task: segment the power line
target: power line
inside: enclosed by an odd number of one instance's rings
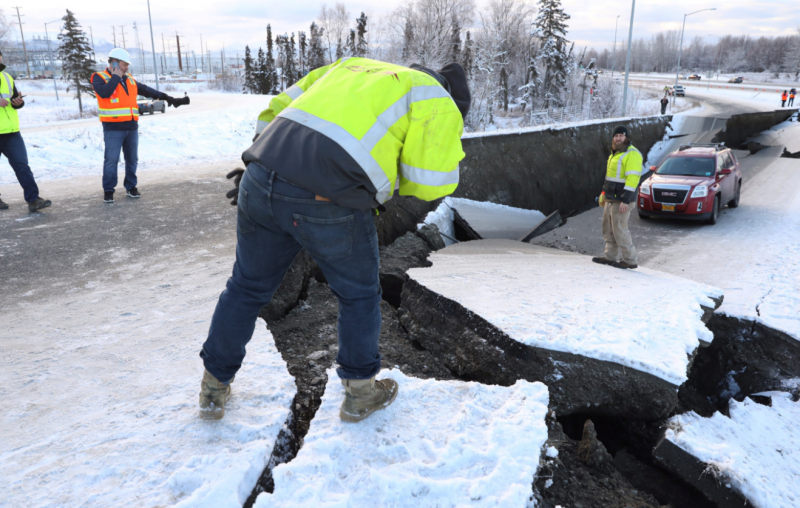
[[[125,25],[120,25],[122,39],[123,45],[123,49],[125,49],[127,50],[125,38],[126,32],[125,34],[124,29]]]

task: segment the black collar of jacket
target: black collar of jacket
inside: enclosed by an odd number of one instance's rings
[[[5,64],[0,64],[0,72],[4,71],[7,67]]]
[[[438,81],[441,86],[450,94],[450,86],[448,82],[442,75],[431,69],[426,67],[419,64],[414,63],[409,66],[409,68],[425,73],[431,76]]]

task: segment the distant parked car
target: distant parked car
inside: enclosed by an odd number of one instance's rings
[[[138,96],[137,101],[138,106],[139,110],[139,115],[143,115],[147,113],[152,115],[155,111],[159,111],[162,113],[166,113],[166,102],[162,100],[153,100],[146,98],[142,96]]]
[[[673,95],[677,97],[685,97],[685,88],[681,85],[675,85]]]
[[[743,81],[743,77],[734,77],[730,79],[729,78],[728,83],[742,83]]]
[[[690,144],[681,146],[678,150],[669,155],[658,167],[651,166],[652,175],[641,184],[638,195],[637,204],[639,218],[662,217],[701,220],[716,224],[720,208],[727,204],[730,209],[739,206],[742,177],[739,163],[733,151],[720,144]]]
[[[693,74],[688,77],[688,80],[694,80],[698,81],[701,80],[701,76],[696,74]]]

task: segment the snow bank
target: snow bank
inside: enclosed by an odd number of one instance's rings
[[[338,412],[345,393],[335,372],[330,369],[324,397],[296,459],[274,468],[275,494],[262,493],[257,499],[255,507],[375,507],[384,506],[417,508],[430,507],[520,507],[531,506],[532,483],[547,436],[545,421],[549,392],[544,384],[519,381],[511,387],[492,386],[471,382],[424,380],[406,376],[397,370],[384,370],[380,376],[393,378],[400,386],[398,398],[390,407],[357,424],[342,423]]]
[[[453,209],[457,209],[477,232],[486,238],[494,236],[485,236],[482,232],[504,226],[508,229],[518,228],[526,232],[530,230],[545,218],[544,214],[536,210],[529,210],[488,202],[483,202],[460,198],[446,197],[436,210],[428,213],[423,222],[418,228],[426,224],[434,224],[438,227],[446,246],[454,243],[455,235]]]
[[[711,418],[703,418],[693,412],[675,416],[669,422],[665,438],[708,465],[707,471],[747,499],[748,503],[758,508],[772,508],[800,506],[800,456],[797,452],[800,447],[800,427],[796,424],[800,418],[800,402],[792,402],[790,393],[771,392],[772,407],[759,404],[746,397],[743,402],[730,401],[730,418],[716,412]]]
[[[714,337],[702,322],[703,306],[713,308],[712,297],[721,297],[721,290],[650,269],[623,270],[591,262],[589,257],[511,241],[487,240],[455,244],[430,256],[433,267],[411,269],[408,273],[411,278],[439,295],[457,302],[523,344],[612,362],[657,376],[677,386],[685,381],[689,355],[699,346],[699,339],[710,343]]]
[[[208,331],[209,321],[234,261],[229,255],[216,258],[208,251],[171,256],[168,262],[151,266],[120,264],[104,273],[89,272],[90,281],[75,287],[51,287],[52,298],[3,310],[0,316],[0,353],[5,359],[0,374],[0,393],[4,401],[0,421],[0,468],[3,472],[2,505],[31,507],[68,506],[116,507],[125,506],[240,507],[252,490],[271,453],[278,434],[287,419],[296,388],[263,322],[259,321],[243,367],[232,386],[234,391],[223,420],[216,422],[201,421],[196,413],[203,366],[197,355]],[[124,261],[129,253],[111,250],[109,256]]]

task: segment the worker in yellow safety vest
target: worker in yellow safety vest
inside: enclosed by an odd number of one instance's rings
[[[601,205],[604,206],[602,226],[602,231],[605,242],[604,256],[591,258],[596,263],[612,265],[619,268],[634,269],[638,267],[637,255],[628,226],[628,220],[633,207],[631,203],[635,204],[638,185],[641,175],[643,158],[638,149],[631,145],[631,140],[627,127],[620,125],[615,128],[612,143],[612,153],[608,158]],[[618,260],[620,253],[622,259]]]
[[[3,63],[2,51],[0,53],[0,154],[5,156],[15,173],[17,179],[23,189],[23,196],[28,205],[29,212],[35,212],[51,205],[51,201],[40,197],[38,187],[28,163],[27,150],[20,131],[20,125],[17,111],[25,106],[23,97],[16,87],[13,77],[5,71],[6,67]],[[0,210],[7,210],[10,206],[0,199]]]
[[[337,371],[346,391],[340,414],[342,421],[357,422],[392,403],[399,388],[391,379],[375,380],[382,364],[377,345],[381,327],[378,237],[373,215],[396,193],[429,201],[454,193],[459,181],[459,163],[464,156],[460,139],[471,99],[464,70],[459,64],[449,64],[437,72],[419,65],[406,67],[354,56],[314,70],[272,100],[268,109],[258,115],[256,140],[242,155],[247,168],[230,172],[238,187],[227,194],[237,206],[237,253],[233,273],[217,305],[201,355],[206,369],[201,383],[200,416],[207,419],[221,419],[234,375],[239,370],[260,309],[269,302],[299,250],[306,249],[319,267],[339,302]]]

